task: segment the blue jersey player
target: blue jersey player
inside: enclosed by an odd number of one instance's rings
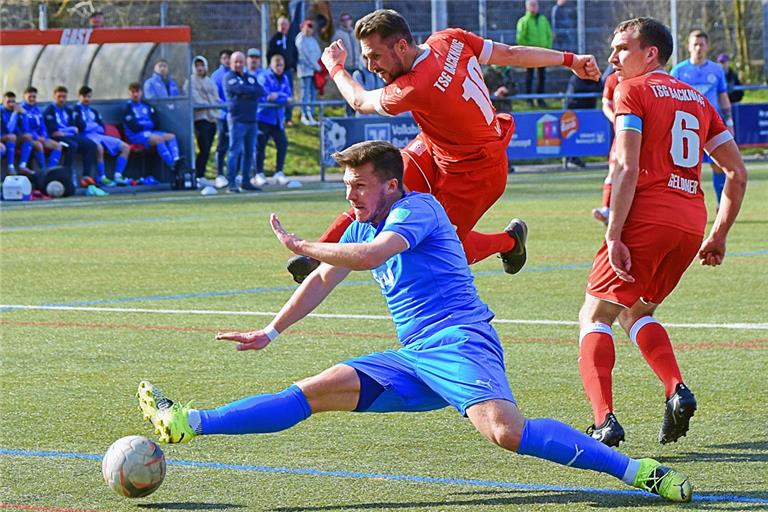
[[[131,144],[140,144],[146,148],[155,147],[162,160],[175,171],[181,163],[178,144],[174,133],[155,131],[155,108],[142,101],[142,88],[138,82],[134,82],[129,85],[130,100],[126,106],[123,117],[123,124],[126,137]]]
[[[24,101],[21,106],[24,110],[23,124],[25,132],[30,134],[36,160],[40,169],[42,170],[46,169],[45,152],[46,149],[50,151],[46,167],[50,168],[58,165],[62,155],[62,147],[60,143],[50,138],[46,128],[43,114],[37,103],[38,91],[34,86],[28,86],[24,92]]]
[[[388,142],[366,141],[333,155],[344,171],[345,192],[356,216],[339,243],[308,242],[286,232],[274,214],[270,222],[279,241],[293,252],[318,259],[322,264],[308,276],[269,325],[261,330],[218,334],[217,339],[237,341],[237,350],[258,350],[267,346],[278,334],[307,315],[353,270],[371,270],[389,306],[402,348],[353,358],[276,393],[251,396],[212,410],[194,410],[172,401],[150,382],[141,381],[137,395],[144,416],[153,423],[162,441],[180,443],[199,435],[264,433],[284,430],[315,414],[326,411],[385,412],[419,412],[453,406],[489,440],[505,449],[578,468],[603,472],[674,501],[690,501],[692,490],[688,477],[651,459],[635,460],[554,419],[526,419],[520,414],[506,378],[502,346],[490,322],[494,313],[478,297],[462,246],[442,205],[430,194],[404,192],[402,183],[403,161],[399,150]]]
[[[708,36],[703,30],[694,30],[688,36],[688,50],[690,54],[690,59],[681,62],[672,68],[670,75],[690,85],[699,91],[720,113],[729,131],[734,134],[731,103],[729,98],[725,73],[720,65],[706,58],[709,50]],[[715,192],[718,209],[726,179],[722,169],[715,164],[706,154],[703,161],[710,163],[713,173],[713,185]]]
[[[97,163],[98,175],[96,179],[97,183],[107,185],[113,185],[112,181],[105,176],[104,148],[116,157],[114,177],[118,182],[123,179],[122,174],[126,166],[130,152],[130,146],[117,137],[106,135],[103,121],[99,112],[91,107],[92,89],[88,86],[83,86],[78,90],[79,101],[74,108],[75,120],[82,134],[97,144]]]

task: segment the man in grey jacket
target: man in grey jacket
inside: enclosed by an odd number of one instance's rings
[[[315,26],[313,20],[307,19],[301,23],[301,31],[296,37],[296,46],[298,53],[298,59],[297,74],[300,79],[301,89],[301,103],[310,103],[316,101],[317,95],[317,89],[314,82],[314,73],[321,70],[320,62],[321,52],[319,44],[317,40],[313,35]],[[305,104],[301,108],[302,112],[301,119],[301,123],[307,125],[318,125],[317,121],[313,118],[313,106]]]
[[[344,66],[348,73],[352,75],[357,71],[360,65],[361,49],[360,43],[356,38],[354,32],[354,21],[351,15],[347,12],[343,12],[339,17],[340,25],[334,34],[333,40],[341,40],[348,53],[345,61]],[[347,104],[345,105],[347,117],[355,116],[354,108]]]
[[[217,127],[216,123],[219,116],[219,109],[215,108],[195,109],[194,114],[194,125],[195,135],[198,147],[198,153],[195,160],[195,170],[198,178],[204,177],[206,166],[210,156],[210,151]],[[209,104],[213,105],[219,103],[218,89],[213,80],[207,75],[208,63],[204,56],[198,55],[193,60],[194,73],[190,77],[184,86],[184,93],[190,95],[194,105]]]

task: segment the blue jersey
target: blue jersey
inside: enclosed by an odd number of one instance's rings
[[[103,124],[100,114],[89,106],[78,103],[74,110],[76,123],[82,134],[85,135],[96,133],[97,134],[104,134],[105,130]]]
[[[373,277],[379,285],[395,322],[399,340],[404,346],[435,333],[447,327],[490,321],[495,315],[478,296],[463,248],[449,219],[442,206],[432,195],[414,192],[408,194],[393,204],[385,221],[376,226],[369,223],[353,222],[347,229],[341,239],[341,243],[370,243],[380,232],[395,232],[408,243],[408,249],[392,257],[379,267],[372,270]]]
[[[216,84],[219,98],[222,103],[226,103],[227,99],[224,87],[224,76],[230,72],[230,68],[227,67],[222,64],[212,73],[211,78],[214,82]],[[220,116],[221,120],[226,118],[226,109],[221,109]]]
[[[60,132],[65,136],[74,136],[79,133],[74,121],[74,114],[67,106],[59,107],[53,103],[48,105],[43,112],[44,120],[48,133],[52,135],[56,132]]]
[[[25,111],[22,122],[22,128],[25,133],[29,133],[36,137],[42,137],[48,140],[49,136],[45,126],[43,114],[36,103],[33,107],[33,105],[23,102],[22,107]]]
[[[698,90],[717,109],[719,109],[719,104],[718,97],[720,93],[727,92],[727,84],[724,71],[720,65],[710,60],[706,60],[701,66],[696,66],[688,59],[678,64],[672,69],[670,74],[674,77]]]
[[[20,132],[21,126],[21,116],[14,110],[9,110],[3,106],[0,109],[0,123],[2,126],[2,134],[15,134]]]
[[[128,137],[134,136],[142,132],[154,130],[154,122],[153,117],[155,113],[155,109],[150,105],[143,102],[137,102],[129,101],[124,112],[123,119],[124,129]]]

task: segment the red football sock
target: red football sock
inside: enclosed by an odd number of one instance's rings
[[[468,263],[471,264],[481,261],[492,255],[509,251],[515,247],[515,240],[506,232],[487,234],[474,231],[470,231],[462,242],[466,255]]]
[[[683,382],[675,355],[666,329],[652,317],[646,316],[637,320],[630,330],[630,336],[632,340],[638,347],[651,368],[664,385],[666,398],[670,397],[675,391],[676,385]]]
[[[603,422],[607,414],[613,411],[612,392],[612,372],[615,362],[615,349],[612,335],[605,332],[597,332],[591,331],[582,337],[579,350],[579,369],[583,386],[586,394],[591,403],[594,417],[594,423],[597,427]]]
[[[602,193],[602,206],[606,208],[610,206],[610,200],[612,189],[612,183],[608,182],[603,184]]]
[[[347,228],[354,220],[354,210],[352,209],[339,215],[327,229],[319,239],[318,242],[329,242],[333,243],[338,242]]]

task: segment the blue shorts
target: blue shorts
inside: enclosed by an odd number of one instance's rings
[[[145,149],[149,149],[150,145],[149,141],[151,136],[154,135],[161,136],[165,135],[165,132],[155,131],[143,131],[135,134],[125,135],[129,143],[143,145]]]
[[[96,133],[91,133],[84,135],[88,138],[94,142],[103,146],[111,155],[116,155],[120,152],[123,141],[118,138],[102,134]]]
[[[385,389],[363,412],[411,412],[435,410],[452,405],[464,416],[467,408],[476,403],[496,399],[506,400],[515,403],[506,375],[502,348],[494,328],[487,323],[477,323],[446,328],[398,350],[388,350],[351,359],[343,362],[370,377]]]

